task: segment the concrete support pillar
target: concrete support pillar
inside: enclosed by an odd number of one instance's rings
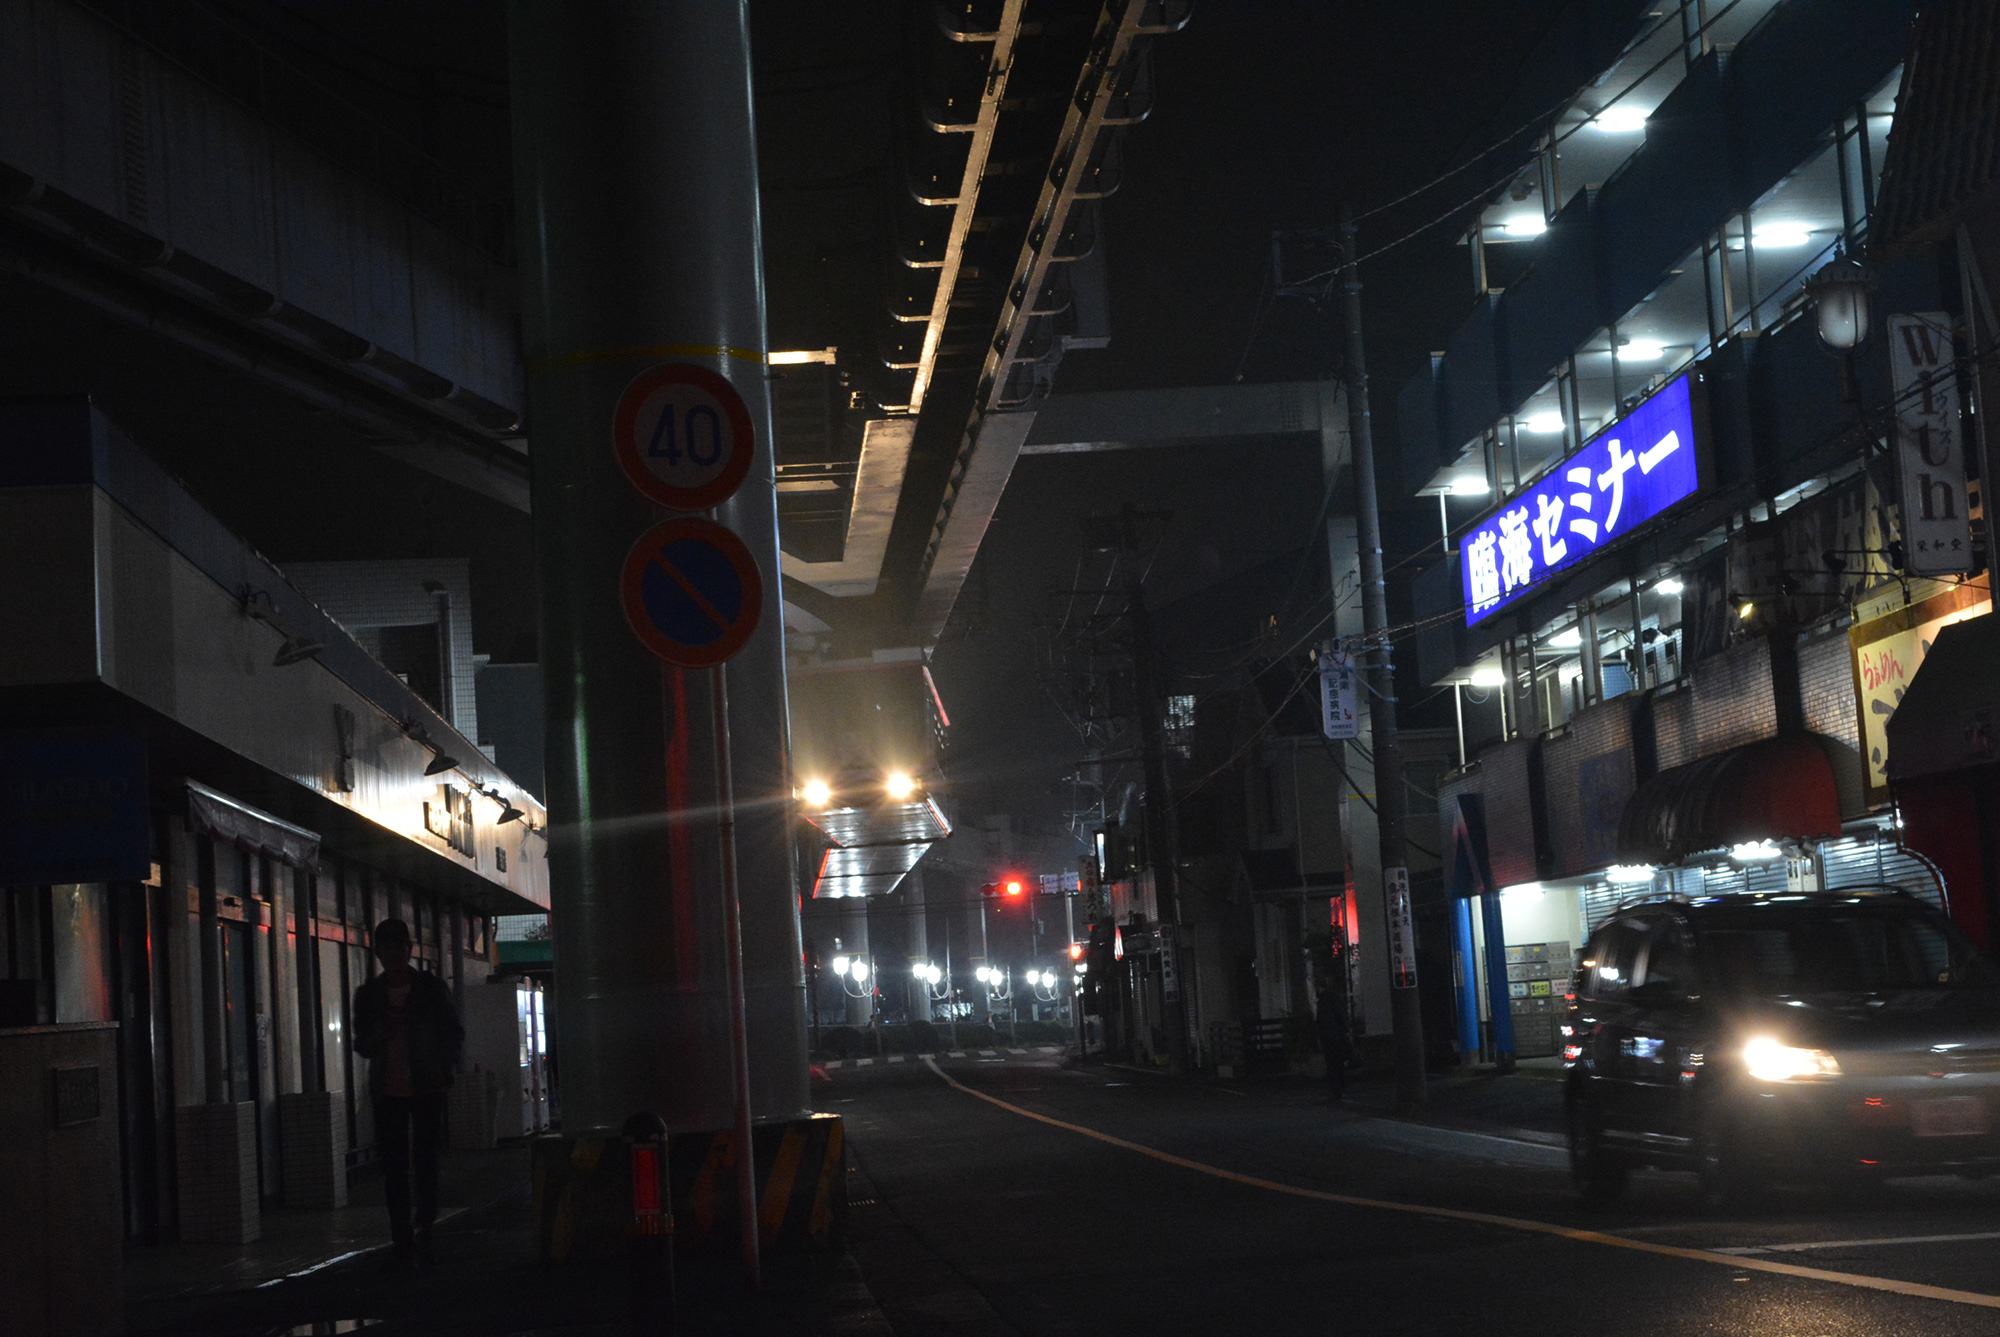
[[[318,1091],[282,1094],[279,1098],[283,1199],[288,1208],[331,1209],[346,1206],[349,1197],[345,1163],[346,1133],[345,1103],[339,1092]]]
[[[179,1238],[183,1242],[242,1244],[253,1242],[261,1236],[256,1104],[245,1101],[180,1107],[176,1112]]]
[[[869,901],[860,897],[843,901],[840,936],[840,951],[851,959],[867,962],[870,972],[866,980],[857,982],[850,974],[841,984],[845,1023],[852,1026],[867,1026],[873,1017],[872,996],[878,982],[875,972],[881,964],[874,956],[869,917]]]
[[[907,874],[902,885],[906,915],[906,945],[908,960],[897,963],[909,1002],[910,1019],[927,1021],[931,1019],[931,989],[928,982],[917,978],[910,968],[930,961],[928,913],[926,907],[923,869],[920,865]]]
[[[746,8],[742,0],[613,0],[585,6],[517,0],[510,7],[511,82],[546,715],[557,1031],[566,1133],[619,1129],[636,1110],[658,1112],[675,1131],[730,1128],[736,1111],[718,739],[725,737],[734,804],[751,1106],[758,1121],[801,1117],[809,1110],[800,936],[793,871],[782,626]],[[641,643],[623,616],[620,572],[639,537],[670,514],[642,495],[621,469],[611,439],[618,397],[638,374],[667,362],[719,373],[744,400],[757,444],[745,482],[709,514],[744,541],[762,576],[763,606],[756,634],[726,666],[726,718],[711,670],[672,668]]]
[[[271,916],[270,945],[273,1020],[277,1091],[281,1097],[304,1090],[301,1038],[309,1029],[301,1026],[299,1011],[298,956],[296,936],[304,921],[297,892],[303,876],[289,866],[273,862],[269,866]]]

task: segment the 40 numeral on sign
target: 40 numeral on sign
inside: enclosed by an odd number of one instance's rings
[[[755,438],[747,406],[739,393],[724,377],[704,367],[677,363],[654,366],[636,376],[622,392],[613,419],[613,443],[620,466],[633,486],[656,504],[678,511],[702,511],[726,501],[745,480],[754,455]]]

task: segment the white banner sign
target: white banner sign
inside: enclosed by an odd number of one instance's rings
[[[1417,982],[1416,961],[1416,948],[1407,869],[1403,867],[1384,868],[1387,928],[1389,941],[1392,985],[1398,988],[1414,988]]]
[[[1356,739],[1359,735],[1359,669],[1353,658],[1345,653],[1335,641],[1323,645],[1319,660],[1324,734],[1328,739],[1339,740]]]
[[[1906,571],[1929,575],[1969,572],[1973,565],[1960,413],[1950,318],[1942,312],[1892,315],[1887,320],[1895,404],[1895,448],[1900,469],[1902,525]]]

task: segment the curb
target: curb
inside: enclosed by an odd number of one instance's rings
[[[851,1254],[843,1253],[833,1263],[834,1278],[822,1286],[819,1300],[826,1331],[838,1337],[895,1337],[894,1330],[879,1307],[863,1278],[858,1264]]]

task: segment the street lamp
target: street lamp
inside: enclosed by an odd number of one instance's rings
[[[1869,294],[1878,286],[1872,274],[1855,260],[1842,254],[1820,269],[1805,285],[1806,292],[1815,305],[1819,337],[1828,347],[1842,353],[1850,353],[1867,338],[1870,328]]]
[[[869,997],[869,990],[865,987],[872,970],[866,959],[856,956],[837,955],[832,959],[831,966],[834,975],[841,980],[843,992],[849,997],[859,999]],[[851,980],[854,987],[848,987]]]

